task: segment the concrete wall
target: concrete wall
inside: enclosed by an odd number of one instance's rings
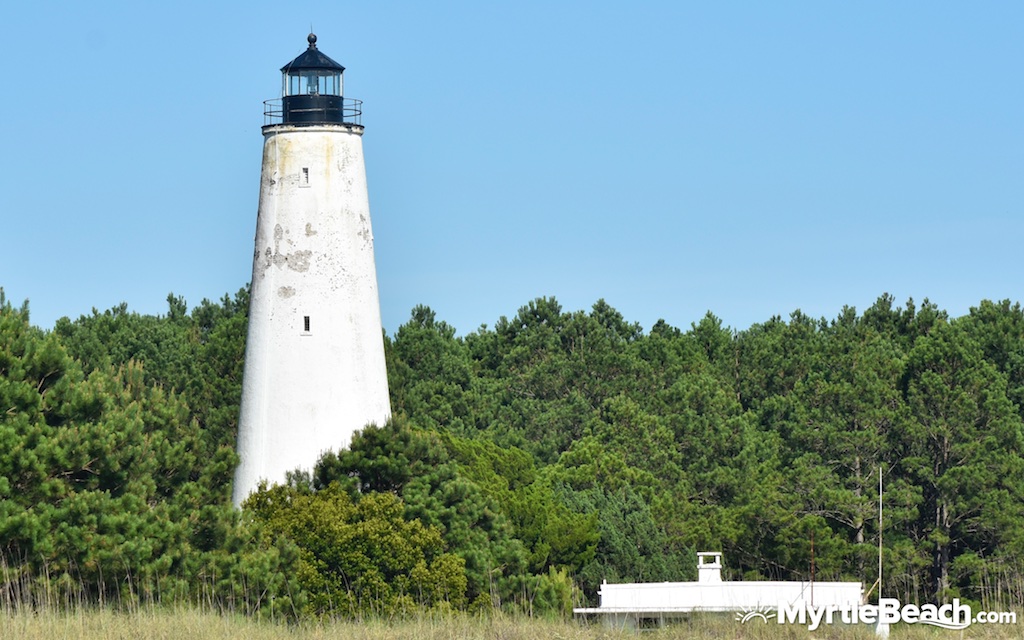
[[[277,125],[263,128],[265,137],[238,444],[241,461],[236,473],[232,500],[238,506],[262,479],[282,483],[287,472],[300,468],[310,470],[323,452],[348,447],[353,432],[372,422],[382,425],[390,411],[369,207],[360,126],[339,124],[308,126]]]
[[[602,584],[600,591],[600,610],[663,611],[735,611],[763,606],[775,607],[780,603],[793,604],[801,602],[812,605],[812,588],[810,582],[776,582],[733,581],[729,582],[707,583],[694,582],[670,583]],[[813,587],[813,606],[825,606],[832,604],[841,607],[851,607],[860,605],[863,587],[859,582],[814,582]]]

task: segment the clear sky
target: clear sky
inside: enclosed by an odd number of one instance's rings
[[[901,303],[927,297],[957,317],[984,298],[1021,300],[1024,269],[1024,4],[1017,2],[540,2],[254,1],[11,2],[0,13],[0,53],[6,63],[0,114],[4,126],[0,181],[0,284],[14,303],[29,299],[33,321],[41,327],[124,302],[140,313],[165,313],[167,293],[183,295],[191,306],[239,289],[250,279],[262,144],[262,100],[280,96],[280,67],[303,51],[311,24],[321,50],[345,66],[345,96],[364,100],[364,140],[384,329],[393,334],[416,304],[427,304],[463,335],[541,296],[556,296],[566,310],[587,309],[600,297],[647,330],[659,317],[684,330],[710,310],[735,330],[797,310],[833,319],[845,304],[864,309],[887,291]]]

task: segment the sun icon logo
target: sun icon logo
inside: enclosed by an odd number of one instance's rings
[[[735,619],[743,624],[753,619],[760,619],[767,624],[769,618],[774,618],[776,614],[772,608],[767,606],[759,606],[752,609],[744,607],[742,611],[735,614]]]

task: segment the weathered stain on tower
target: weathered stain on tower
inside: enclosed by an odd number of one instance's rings
[[[308,35],[309,49],[282,68],[282,99],[265,102],[264,146],[238,440],[239,465],[235,477],[232,502],[239,506],[262,480],[281,484],[290,470],[311,469],[323,452],[348,447],[353,433],[369,423],[381,424],[391,416],[362,144],[361,101],[343,97],[342,76],[345,68],[318,50],[315,35]]]

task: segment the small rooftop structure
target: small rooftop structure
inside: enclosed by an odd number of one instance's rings
[[[721,583],[722,556],[721,552],[697,552],[698,583]]]
[[[638,627],[653,623],[660,624],[669,619],[682,617],[694,612],[742,612],[775,610],[781,603],[791,608],[834,605],[839,609],[856,607],[863,602],[863,585],[859,582],[757,581],[722,581],[722,552],[699,552],[697,556],[698,581],[694,582],[631,583],[617,584],[603,583],[599,591],[600,606],[595,608],[578,608],[573,611],[577,616],[602,617],[607,624],[618,627]]]

